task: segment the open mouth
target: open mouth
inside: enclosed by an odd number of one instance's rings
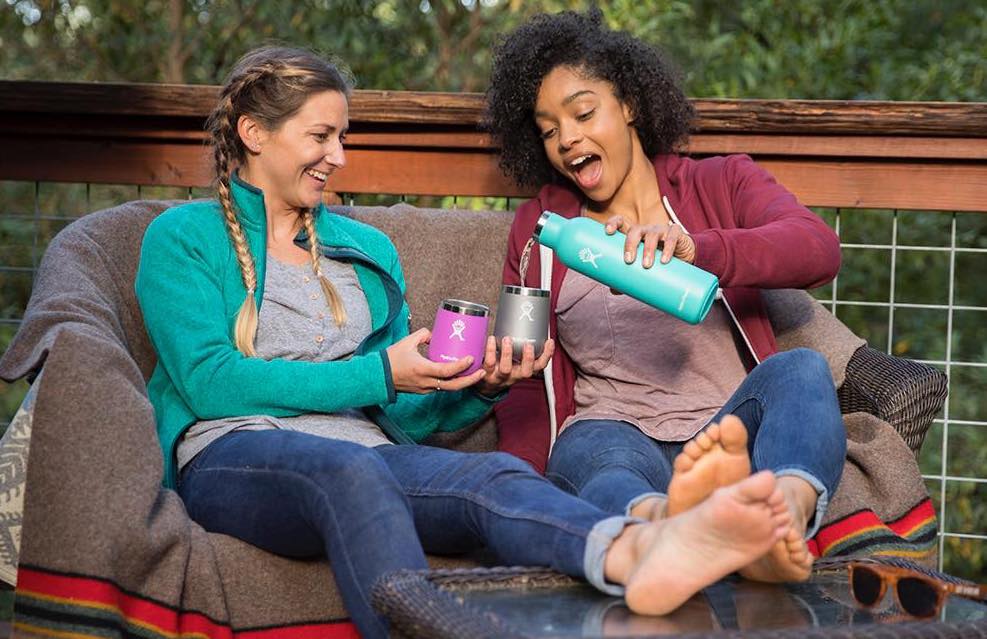
[[[329,173],[322,172],[311,168],[308,168],[303,172],[307,175],[317,180],[322,183],[325,183]]]
[[[601,158],[595,154],[583,154],[566,163],[566,166],[581,189],[585,190],[593,188],[599,184],[602,174],[602,165]]]

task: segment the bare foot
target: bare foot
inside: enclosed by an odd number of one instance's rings
[[[750,475],[751,467],[747,446],[747,431],[740,419],[733,415],[726,415],[719,424],[713,423],[689,441],[674,461],[674,472],[668,488],[668,497],[665,515],[672,516],[689,509],[706,499],[715,489],[732,484]]]
[[[658,521],[666,516],[667,497],[663,496],[653,496],[638,502],[629,512],[630,516],[652,521]]]
[[[607,580],[625,584],[625,601],[634,613],[657,615],[669,613],[680,606],[699,590],[761,557],[778,542],[790,527],[791,518],[772,472],[765,471],[716,490],[703,502],[680,515],[652,523],[630,526],[615,541],[608,553],[605,565]]]
[[[741,575],[749,579],[765,582],[789,582],[804,581],[809,578],[814,559],[809,551],[804,538],[807,522],[814,511],[816,495],[814,489],[805,481],[789,476],[778,478],[778,486],[784,497],[786,505],[792,519],[792,524],[782,539],[777,542],[766,555],[739,571]],[[806,486],[811,493],[807,493]]]

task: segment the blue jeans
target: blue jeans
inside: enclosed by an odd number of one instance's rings
[[[424,446],[385,445],[373,448],[291,431],[233,431],[209,445],[182,470],[178,490],[191,517],[209,531],[227,534],[274,553],[294,558],[328,557],[345,606],[363,637],[385,637],[387,627],[370,606],[370,591],[379,577],[393,570],[427,568],[425,552],[440,554],[458,553],[487,546],[503,564],[550,566],[567,574],[585,577],[604,591],[617,594],[621,591],[603,580],[603,559],[611,542],[631,520],[613,516],[562,491],[532,471],[525,462],[505,453],[469,454]]]
[[[718,421],[727,414],[734,414],[742,420],[748,431],[748,445],[753,471],[769,469],[779,476],[790,475],[802,478],[814,487],[818,495],[817,507],[806,537],[814,535],[841,476],[846,452],[846,436],[832,377],[825,359],[815,351],[800,348],[773,355],[754,368],[711,421]],[[545,475],[558,486],[609,512],[626,512],[643,497],[665,493],[672,475],[672,463],[686,442],[666,442],[653,440],[628,422],[605,420],[581,420],[565,428],[554,445]]]

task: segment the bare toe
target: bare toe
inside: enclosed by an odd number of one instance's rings
[[[735,415],[730,414],[725,416],[717,426],[719,433],[719,442],[728,453],[742,453],[746,451],[748,437],[747,430],[742,421]]]
[[[789,526],[783,538],[776,542],[771,548],[767,554],[739,571],[742,576],[757,581],[775,583],[804,581],[810,577],[813,559],[802,536],[793,528]]]
[[[673,464],[673,470],[678,473],[686,472],[692,469],[698,459],[690,455],[683,449],[683,452],[675,457]]]
[[[673,476],[669,484],[667,515],[672,516],[693,507],[711,495],[716,489],[739,481],[750,474],[750,460],[746,449],[747,439],[747,429],[739,419],[732,415],[725,417],[722,423],[709,425],[706,429],[698,434],[683,447],[683,452],[676,457],[673,466]]]

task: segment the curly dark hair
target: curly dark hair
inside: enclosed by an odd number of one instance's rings
[[[615,96],[630,107],[643,149],[649,157],[670,152],[685,144],[694,110],[681,88],[678,71],[659,50],[625,32],[610,30],[598,8],[583,14],[571,11],[537,15],[505,37],[495,51],[490,84],[486,94],[485,126],[501,149],[500,168],[519,185],[540,185],[559,179],[547,158],[533,115],[537,94],[545,76],[560,65],[575,67],[594,79],[607,81],[613,86]]]

